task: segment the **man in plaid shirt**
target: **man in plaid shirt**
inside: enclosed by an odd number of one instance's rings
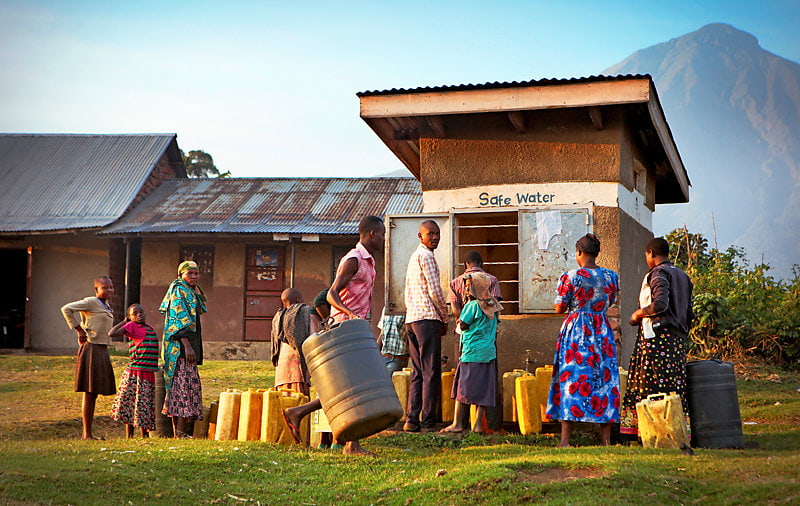
[[[407,417],[404,426],[405,431],[433,430],[436,420],[436,408],[440,400],[441,378],[441,337],[446,334],[448,317],[445,299],[441,286],[439,267],[434,256],[434,251],[438,246],[440,238],[440,230],[436,222],[429,220],[421,223],[418,235],[420,244],[410,258],[407,271],[405,289],[406,327],[412,371],[409,393]]]

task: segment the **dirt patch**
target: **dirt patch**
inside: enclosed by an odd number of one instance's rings
[[[539,469],[518,469],[514,481],[528,483],[545,484],[549,483],[569,481],[578,479],[595,478],[601,478],[607,476],[606,472],[596,468],[577,468],[569,469],[557,467]]]

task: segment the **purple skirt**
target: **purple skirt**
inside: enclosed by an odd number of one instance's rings
[[[481,406],[495,406],[497,385],[497,363],[495,359],[487,363],[475,363],[459,362],[455,373],[451,397],[460,403]]]

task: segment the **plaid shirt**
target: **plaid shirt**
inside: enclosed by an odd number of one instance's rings
[[[388,315],[382,314],[381,320],[378,324],[379,329],[381,329],[381,354],[396,357],[408,356],[407,336],[404,327],[405,315]]]
[[[439,268],[432,250],[421,243],[410,258],[407,270],[405,288],[406,324],[424,320],[440,320],[446,324],[448,320],[446,304],[441,285]]]

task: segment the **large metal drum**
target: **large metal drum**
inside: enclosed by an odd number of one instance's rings
[[[691,443],[693,447],[717,449],[722,448],[744,448],[743,434],[733,364],[716,359],[689,362],[686,367],[687,385],[687,399],[691,431]]]
[[[380,354],[369,323],[361,319],[343,321],[329,330],[314,334],[305,340],[302,347],[312,380],[335,438],[345,441],[353,441],[370,436],[394,424],[402,417],[403,413],[389,373]]]

